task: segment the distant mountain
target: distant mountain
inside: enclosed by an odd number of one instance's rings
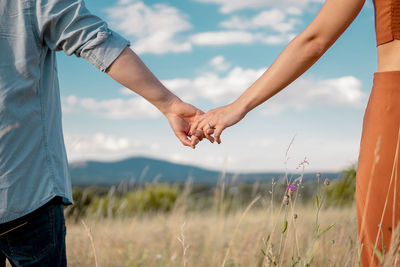
[[[147,183],[152,182],[185,183],[190,177],[194,183],[203,184],[217,184],[221,176],[221,172],[200,168],[195,166],[179,164],[161,160],[143,157],[135,157],[113,162],[86,161],[81,162],[70,163],[70,172],[73,186],[84,186],[93,185],[106,186],[115,185],[124,182]],[[226,179],[236,179],[242,182],[248,183],[258,181],[269,181],[273,179],[277,180],[285,175],[283,173],[226,173]],[[334,179],[339,177],[340,173],[323,173],[324,178]],[[315,179],[316,173],[308,173],[304,175],[304,180]]]

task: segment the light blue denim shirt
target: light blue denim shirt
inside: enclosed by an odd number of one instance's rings
[[[11,221],[33,211],[44,204],[55,196],[63,197],[65,204],[72,204],[71,186],[61,124],[61,109],[55,51],[63,50],[68,55],[74,54],[87,60],[103,72],[119,55],[129,42],[108,28],[106,23],[99,18],[89,13],[82,0],[0,0],[0,223]]]

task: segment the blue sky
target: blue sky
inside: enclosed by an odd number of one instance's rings
[[[58,66],[63,108],[63,125],[68,157],[71,162],[90,159],[103,160],[116,160],[131,156],[143,155],[181,163],[197,165],[218,170],[225,169],[233,171],[283,171],[286,167],[293,170],[306,158],[309,163],[307,171],[338,171],[356,162],[358,153],[363,113],[367,102],[376,66],[376,54],[373,7],[372,2],[367,2],[357,19],[316,65],[285,90],[250,113],[238,124],[228,129],[223,133],[221,146],[203,142],[194,150],[182,146],[172,133],[165,118],[153,107],[138,96],[128,91],[82,59],[58,54]],[[204,0],[146,1],[124,0],[117,1],[103,0],[85,0],[88,9],[108,22],[110,28],[116,31],[131,41],[132,48],[163,83],[181,98],[205,111],[232,101],[263,73],[294,36],[302,31],[318,12],[324,1],[319,0]],[[289,160],[285,163],[286,151],[293,137],[294,141],[288,154]]]

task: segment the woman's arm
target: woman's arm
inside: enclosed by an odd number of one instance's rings
[[[266,72],[237,99],[232,104],[212,110],[200,118],[198,126],[195,125],[197,129],[203,129],[205,133],[210,126],[215,129],[214,137],[219,144],[222,130],[238,122],[250,111],[276,94],[296,79],[312,66],[342,34],[360,12],[365,0],[327,0],[315,18],[304,31],[291,41]],[[207,138],[211,138],[207,134]]]

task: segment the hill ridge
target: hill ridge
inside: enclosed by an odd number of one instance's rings
[[[119,183],[133,181],[141,183],[148,183],[154,181],[172,183],[185,183],[190,177],[194,183],[213,184],[217,184],[222,172],[208,169],[193,165],[177,163],[166,160],[142,156],[136,156],[115,161],[98,161],[92,160],[72,162],[70,165],[70,172],[73,185],[78,186],[96,185],[107,186],[119,184]],[[285,175],[284,172],[259,172],[255,173],[237,172],[225,172],[225,179],[231,179],[234,177],[240,182],[244,182],[269,181],[273,179],[277,180]],[[324,177],[332,179],[339,177],[339,173],[330,172],[324,173]],[[315,172],[304,173],[304,179],[306,180],[315,178]]]

